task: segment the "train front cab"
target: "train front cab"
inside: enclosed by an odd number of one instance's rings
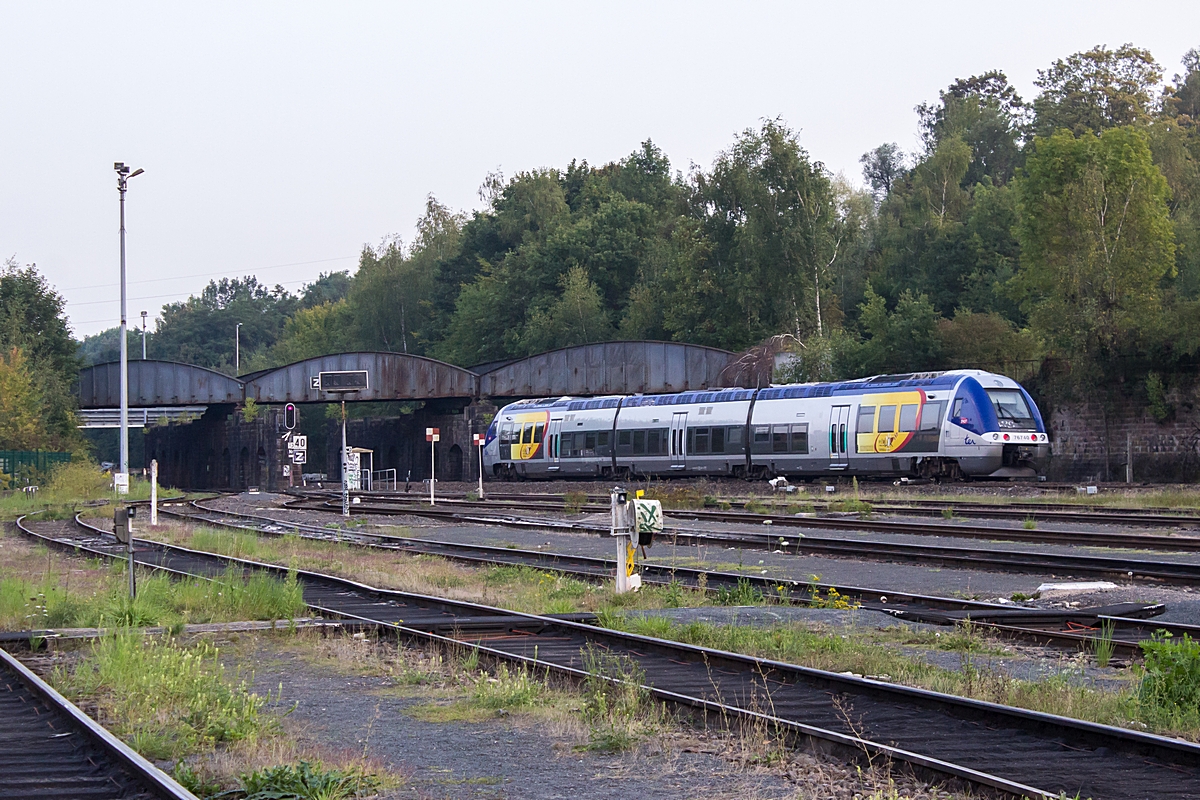
[[[956,390],[949,413],[943,450],[945,455],[955,459],[964,475],[970,477],[1007,478],[1033,478],[1042,472],[1050,454],[1049,441],[1041,415],[1032,399],[1018,383],[1002,376],[982,374],[978,378],[970,376],[962,378]]]

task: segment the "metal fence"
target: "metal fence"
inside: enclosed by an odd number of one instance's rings
[[[15,478],[21,478],[27,481],[33,476],[45,476],[57,465],[71,462],[71,453],[44,451],[26,451],[0,450],[0,473]]]

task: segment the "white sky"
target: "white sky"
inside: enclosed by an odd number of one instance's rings
[[[952,80],[999,67],[1029,100],[1038,67],[1094,45],[1132,42],[1152,51],[1170,78],[1187,48],[1200,46],[1200,2],[1176,2],[716,3],[683,3],[69,3],[1,2],[0,149],[8,162],[0,191],[0,256],[34,263],[66,297],[75,332],[81,337],[118,324],[118,202],[112,163],[119,160],[147,171],[131,181],[127,207],[130,322],[201,289],[211,277],[256,274],[261,281],[295,290],[324,271],[354,267],[361,246],[395,232],[408,239],[429,192],[456,209],[478,208],[477,188],[489,171],[566,165],[572,157],[598,164],[620,158],[651,137],[684,172],[692,162],[707,167],[738,131],[780,114],[796,130],[813,157],[859,181],[859,155],[885,140],[916,149],[914,105],[931,100]]]

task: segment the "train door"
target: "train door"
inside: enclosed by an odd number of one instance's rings
[[[848,468],[849,464],[848,454],[850,406],[833,406],[831,410],[829,428],[830,469],[840,470]]]
[[[560,457],[561,418],[552,418],[549,423],[545,440],[545,449],[549,463],[548,462],[548,471],[559,471],[560,467],[559,461]]]
[[[670,446],[671,464],[671,470],[681,470],[686,468],[686,448],[687,412],[677,412],[673,414],[670,432],[671,440]]]

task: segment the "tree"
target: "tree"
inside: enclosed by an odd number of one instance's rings
[[[865,301],[861,308],[860,325],[868,336],[858,355],[859,374],[898,373],[931,369],[937,366],[941,355],[941,343],[937,335],[939,316],[927,297],[906,290],[900,296],[894,310],[889,311],[884,298],[868,288]]]
[[[1171,116],[1180,117],[1185,124],[1200,124],[1200,48],[1192,48],[1184,56],[1182,60],[1184,71],[1183,75],[1175,74],[1174,85],[1166,90],[1164,100],[1165,111]]]
[[[801,337],[823,328],[830,297],[824,294],[826,310],[822,309],[822,290],[828,290],[830,266],[838,253],[837,212],[831,180],[822,163],[811,161],[795,135],[781,120],[767,120],[760,129],[744,130],[731,148],[719,155],[710,175],[696,174],[692,207],[706,239],[705,262],[689,266],[676,284],[677,291],[690,296],[667,299],[676,308],[672,325],[678,338],[740,349],[782,331]]]
[[[0,272],[0,353],[11,353],[14,347],[20,350],[22,363],[29,372],[38,398],[37,412],[47,436],[42,446],[72,449],[81,442],[73,413],[75,401],[70,388],[76,379],[80,363],[77,357],[77,345],[70,333],[65,312],[65,302],[32,264],[22,268],[14,258],[8,258]]]
[[[1149,51],[1125,44],[1115,50],[1099,45],[1088,51],[1075,54],[1057,61],[1046,70],[1039,70],[1035,84],[1042,90],[1033,104],[1035,114],[1034,131],[1044,137],[1064,128],[1077,136],[1088,131],[1097,133],[1105,129],[1147,122],[1153,115],[1158,85],[1163,73]]]
[[[279,284],[272,289],[258,283],[254,276],[211,281],[199,295],[164,306],[151,345],[153,358],[178,361],[232,372],[235,360],[235,346],[239,337],[237,326],[241,322],[240,347],[247,360],[256,350],[265,350],[275,343],[288,319],[299,307],[299,301]]]
[[[1029,334],[1018,331],[1013,323],[996,313],[976,313],[960,309],[952,319],[940,319],[936,325],[943,363],[954,368],[984,369],[1005,374],[1018,380],[1025,380],[1033,374],[1037,365],[1036,354],[1036,343]]]
[[[35,450],[51,446],[51,437],[42,415],[42,396],[34,382],[29,363],[19,347],[13,346],[0,355],[0,450]]]
[[[332,303],[345,298],[349,291],[351,283],[351,276],[348,270],[320,274],[317,280],[304,286],[301,292],[300,307],[307,309],[327,303]]]
[[[562,294],[547,310],[534,310],[529,320],[525,336],[525,348],[530,354],[558,348],[612,339],[614,329],[606,311],[605,303],[598,286],[589,279],[586,271],[581,266],[573,266],[561,280]]]
[[[960,138],[971,150],[970,160],[961,182],[965,190],[989,177],[994,184],[1004,184],[1009,180],[1020,161],[1020,127],[1027,108],[1002,71],[991,71],[981,75],[957,80],[940,93],[940,102],[934,105],[924,104],[917,107],[921,135],[927,154],[933,154],[945,140],[953,136]]]
[[[894,183],[900,178],[904,171],[904,154],[896,143],[885,143],[862,155],[859,162],[863,165],[863,174],[877,205],[881,203],[891,191]]]
[[[1139,334],[1153,326],[1160,306],[1159,283],[1173,272],[1175,245],[1167,206],[1168,184],[1153,163],[1147,133],[1132,127],[1117,127],[1096,136],[1086,133],[1077,137],[1063,130],[1047,138],[1037,139],[1022,176],[1017,181],[1019,217],[1017,228],[1022,248],[1019,282],[1032,327],[1054,354],[1074,359],[1078,379],[1091,378],[1113,368],[1113,360],[1136,349]]]

